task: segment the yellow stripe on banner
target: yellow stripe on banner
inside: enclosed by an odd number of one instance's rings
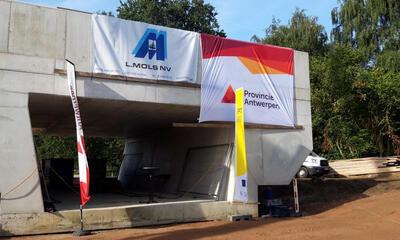
[[[240,88],[236,90],[236,93],[235,115],[236,121],[235,120],[236,143],[236,155],[237,165],[236,176],[241,176],[246,174],[247,172],[246,148],[245,141],[244,117],[244,92],[243,88]]]
[[[248,58],[242,57],[238,57],[242,64],[253,74],[288,74],[284,72],[271,67],[264,65],[263,64],[259,62]]]

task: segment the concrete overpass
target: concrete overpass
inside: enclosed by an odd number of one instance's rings
[[[150,161],[150,154],[156,154],[155,161],[173,176],[166,188],[172,190],[177,189],[182,173],[187,149],[196,146],[204,146],[233,143],[234,133],[233,128],[196,128],[192,127],[174,128],[172,123],[196,123],[199,115],[201,74],[199,71],[197,82],[193,84],[130,78],[119,76],[92,74],[92,58],[91,14],[65,9],[57,9],[10,1],[0,0],[0,191],[2,195],[0,205],[1,214],[3,219],[20,214],[39,214],[44,212],[42,194],[38,172],[38,167],[33,140],[33,131],[54,135],[75,135],[75,129],[73,113],[68,93],[64,59],[68,59],[75,63],[77,72],[77,86],[85,136],[117,136],[139,140],[149,146],[154,146],[150,139],[158,138],[159,146],[144,150],[144,161]],[[295,51],[295,108],[296,124],[301,127],[294,129],[286,129],[271,127],[246,130],[249,171],[249,209],[254,209],[254,205],[257,201],[257,186],[278,184],[284,182],[289,183],[312,147],[311,113],[308,54],[303,52]],[[230,200],[231,188],[226,186],[225,200]]]

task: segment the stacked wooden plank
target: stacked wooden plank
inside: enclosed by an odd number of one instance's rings
[[[375,157],[368,158],[353,159],[343,160],[339,160],[329,161],[333,173],[345,176],[351,176],[373,174],[389,173],[396,172],[400,172],[400,167],[392,163],[395,163],[397,159],[396,157],[387,157],[383,158]]]

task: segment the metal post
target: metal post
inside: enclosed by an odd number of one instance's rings
[[[295,214],[298,215],[300,211],[299,212],[299,207],[298,190],[297,179],[295,178],[293,178],[293,186],[294,196],[294,200]]]
[[[80,205],[80,229],[74,232],[73,233],[74,236],[81,236],[90,235],[91,232],[88,230],[84,230],[83,225],[83,207],[84,206]]]
[[[82,205],[80,205],[80,217],[81,229],[79,230],[83,231],[83,212]]]

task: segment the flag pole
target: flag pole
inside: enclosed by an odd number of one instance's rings
[[[300,216],[302,215],[300,211],[299,204],[298,186],[297,178],[295,176],[293,179],[293,186],[294,202],[294,208],[295,212],[294,215],[296,216]]]
[[[73,235],[76,236],[82,236],[89,235],[92,233],[88,230],[84,230],[83,219],[83,207],[81,203],[80,206],[80,229],[73,232]]]
[[[83,207],[90,198],[89,191],[89,167],[88,165],[83,132],[80,113],[77,96],[76,84],[75,75],[75,68],[74,64],[66,59],[67,72],[68,88],[70,94],[72,105],[74,112],[76,126],[77,144],[78,159],[79,171],[80,193],[81,200],[80,205],[80,229],[73,233],[74,236],[80,236],[89,235],[91,231],[84,230],[83,221]]]
[[[83,207],[80,203],[80,223],[81,229],[79,230],[83,231]]]

